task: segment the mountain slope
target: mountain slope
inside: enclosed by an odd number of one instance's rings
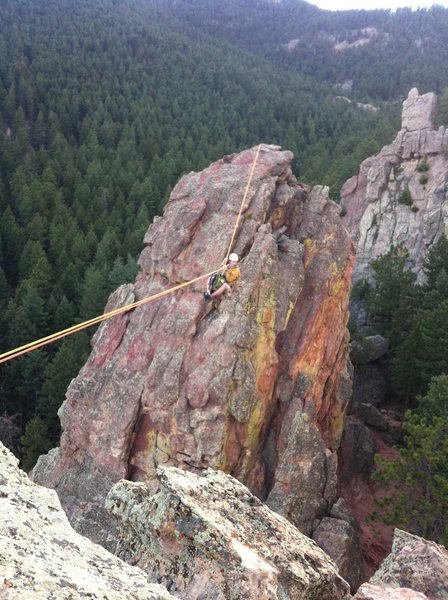
[[[401,100],[411,87],[417,86],[422,91],[440,92],[448,83],[448,77],[445,66],[448,59],[448,9],[439,6],[415,11],[401,9],[394,13],[388,10],[354,10],[333,12],[322,10],[302,0],[284,0],[278,3],[261,0],[200,1],[152,0],[153,4],[174,13],[182,24],[220,39],[228,40],[233,44],[264,56],[276,64],[328,84],[347,84],[357,100]]]

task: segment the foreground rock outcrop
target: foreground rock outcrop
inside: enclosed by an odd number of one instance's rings
[[[75,600],[83,598],[117,600],[175,600],[162,586],[149,584],[145,575],[140,569],[130,566],[74,531],[70,525],[55,492],[33,484],[25,474],[17,468],[17,459],[0,443],[0,598],[8,600],[56,600],[60,599]]]
[[[442,127],[434,131],[436,96],[432,93],[420,95],[414,87],[403,105],[402,128],[391,145],[384,147],[378,155],[366,159],[361,165],[359,174],[346,182],[341,191],[341,204],[345,213],[344,221],[356,242],[357,263],[354,273],[354,281],[372,278],[371,262],[389,251],[392,245],[403,244],[409,253],[410,265],[417,274],[420,282],[424,277],[422,268],[429,247],[448,230],[448,159],[447,155],[448,141],[448,130]]]
[[[448,598],[448,552],[446,548],[435,543],[401,530],[395,529],[392,550],[388,557],[384,560],[379,569],[368,583],[384,588],[396,588],[400,587],[409,588],[417,592],[423,593],[429,600],[442,600]]]
[[[329,200],[327,188],[317,187],[310,191],[296,181],[290,171],[291,152],[262,145],[233,249],[241,256],[241,279],[233,293],[214,307],[203,300],[204,281],[104,323],[94,337],[91,357],[67,391],[67,398],[59,413],[63,431],[60,447],[40,459],[33,473],[34,480],[56,489],[75,529],[112,548],[111,522],[102,507],[111,485],[123,478],[150,483],[154,492],[158,489],[156,470],[159,465],[174,465],[191,471],[211,467],[228,472],[247,485],[251,491],[309,535],[336,499],[336,466],[345,410],[351,393],[351,373],[348,358],[347,308],[353,262],[353,244],[339,217],[339,207]],[[136,283],[121,287],[110,299],[107,310],[137,300],[217,268],[225,255],[256,152],[256,148],[219,160],[202,172],[185,175],[174,189],[161,218],[155,220],[147,232]]]
[[[248,600],[337,600],[350,597],[348,584],[340,577],[335,566],[321,549],[286,520],[269,509],[234,478],[208,469],[199,476],[171,467],[163,467],[159,469],[161,488],[157,495],[151,495],[147,485],[123,480],[116,484],[107,498],[107,507],[120,522],[120,539],[117,552],[123,559],[144,569],[153,581],[160,581],[175,595],[186,600],[235,600],[244,598]]]
[[[408,588],[383,588],[367,583],[361,586],[353,600],[428,600],[427,596],[419,592],[417,592]]]

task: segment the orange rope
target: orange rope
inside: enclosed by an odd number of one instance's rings
[[[114,316],[127,312],[135,308],[158,298],[162,297],[212,275],[220,271],[221,268],[188,281],[130,304],[119,308],[71,327],[12,350],[0,355],[0,364],[7,361],[32,351],[81,330],[94,325]]]
[[[254,172],[256,163],[257,163],[259,154],[261,147],[261,143],[257,149],[257,150],[252,166],[243,197],[240,207],[236,222],[231,238],[227,252],[226,256],[225,261],[226,262],[231,252],[234,240],[243,210],[250,186]]]
[[[0,364],[1,364],[58,340],[117,315],[130,311],[139,306],[167,295],[208,277],[222,270],[222,264],[218,269],[190,280],[158,293],[122,307],[116,309],[94,318],[29,343],[6,352],[0,355]],[[252,166],[236,222],[232,235],[225,261],[226,262],[230,253],[235,237],[254,171],[261,147],[261,143],[257,150]]]

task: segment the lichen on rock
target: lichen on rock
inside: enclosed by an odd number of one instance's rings
[[[161,467],[158,472],[161,484],[160,491],[153,496],[146,484],[121,481],[114,486],[107,498],[107,507],[119,522],[120,535],[117,553],[126,561],[139,566],[149,574],[151,580],[163,583],[171,593],[186,600],[275,600],[337,600],[349,597],[349,586],[339,575],[334,564],[320,548],[285,519],[271,511],[242,484],[230,476],[209,469],[197,475],[172,467]]]
[[[446,548],[440,545],[399,529],[395,529],[392,550],[373,577],[368,582],[383,588],[388,587],[398,587],[409,588],[424,594],[431,600],[442,600],[448,598],[448,552]]]
[[[175,600],[162,586],[148,583],[145,574],[139,569],[128,565],[101,547],[84,538],[72,529],[54,491],[33,484],[17,465],[19,461],[0,443],[0,597],[9,600],[79,600],[83,598],[117,600]]]

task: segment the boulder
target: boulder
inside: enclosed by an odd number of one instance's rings
[[[162,586],[148,583],[146,575],[138,568],[130,566],[73,530],[54,491],[34,484],[18,467],[18,460],[0,443],[0,597],[9,600],[63,600],[99,599],[118,600],[175,600]]]
[[[360,340],[356,340],[350,343],[350,359],[354,365],[364,365],[375,361],[387,354],[389,347],[389,340],[380,335],[373,335],[371,336],[366,336]]]
[[[110,487],[122,478],[148,483],[154,492],[158,490],[157,466],[170,465],[194,471],[210,467],[228,472],[247,485],[254,494],[273,503],[306,530],[334,500],[336,481],[335,454],[340,444],[345,413],[351,393],[351,367],[348,361],[348,302],[354,257],[352,242],[339,217],[339,207],[329,199],[328,188],[317,186],[311,190],[297,182],[290,170],[292,154],[275,146],[262,145],[232,249],[240,255],[241,278],[232,294],[213,304],[203,299],[206,279],[102,323],[94,337],[92,352],[85,366],[72,382],[59,413],[63,430],[59,449],[40,460],[32,476],[36,481],[56,489],[75,529],[112,549],[114,545],[113,523],[102,507]],[[226,254],[257,149],[253,148],[219,160],[200,173],[188,173],[176,184],[162,214],[147,230],[136,281],[117,290],[109,300],[107,311],[217,269]],[[318,458],[305,456],[306,448],[302,444],[300,458],[294,457],[297,427],[304,422],[311,451],[318,447]],[[298,508],[307,486],[318,494],[311,502],[305,521]],[[312,465],[312,469],[300,468],[300,459]],[[283,494],[284,504],[274,500]]]
[[[348,416],[345,422],[344,435],[339,455],[340,459],[340,467],[342,476],[346,482],[351,480],[360,475],[367,479],[373,470],[374,462],[374,457],[377,449],[374,437],[372,433],[363,423],[353,416]]]
[[[355,407],[361,403],[366,403],[376,406],[385,402],[388,387],[386,374],[387,372],[383,364],[368,364],[356,367],[353,384],[353,406]]]
[[[348,582],[353,593],[359,588],[363,577],[362,564],[362,555],[359,537],[359,531],[345,520],[329,517],[325,517],[321,521],[314,532],[312,537],[316,542],[332,559],[335,563],[341,576]]]
[[[383,588],[366,583],[361,586],[356,594],[353,598],[353,600],[429,600],[427,596],[419,592],[417,592],[408,588]]]
[[[383,414],[374,406],[368,403],[360,403],[357,407],[357,411],[358,415],[362,422],[375,428],[381,431],[387,431],[388,427],[387,421]]]
[[[355,530],[355,531],[359,530],[359,525],[358,521],[351,511],[344,498],[340,497],[334,504],[331,509],[330,514],[331,517],[345,521],[351,525]]]
[[[384,588],[388,587],[397,588],[401,587],[410,588],[425,595],[431,600],[446,600],[448,596],[448,550],[440,545],[404,531],[395,529],[392,550],[388,557],[384,560],[379,569],[368,583]]]
[[[107,497],[106,506],[118,521],[120,531],[117,552],[121,558],[146,570],[151,580],[162,582],[175,596],[190,600],[228,600],[245,598],[249,600],[298,600],[303,599],[336,600],[349,597],[349,586],[339,575],[333,562],[314,542],[302,534],[289,522],[269,509],[248,491],[246,487],[231,476],[208,469],[197,475],[172,467],[161,467],[158,472],[160,479],[160,491],[153,496],[147,485],[123,480],[116,484]]]

